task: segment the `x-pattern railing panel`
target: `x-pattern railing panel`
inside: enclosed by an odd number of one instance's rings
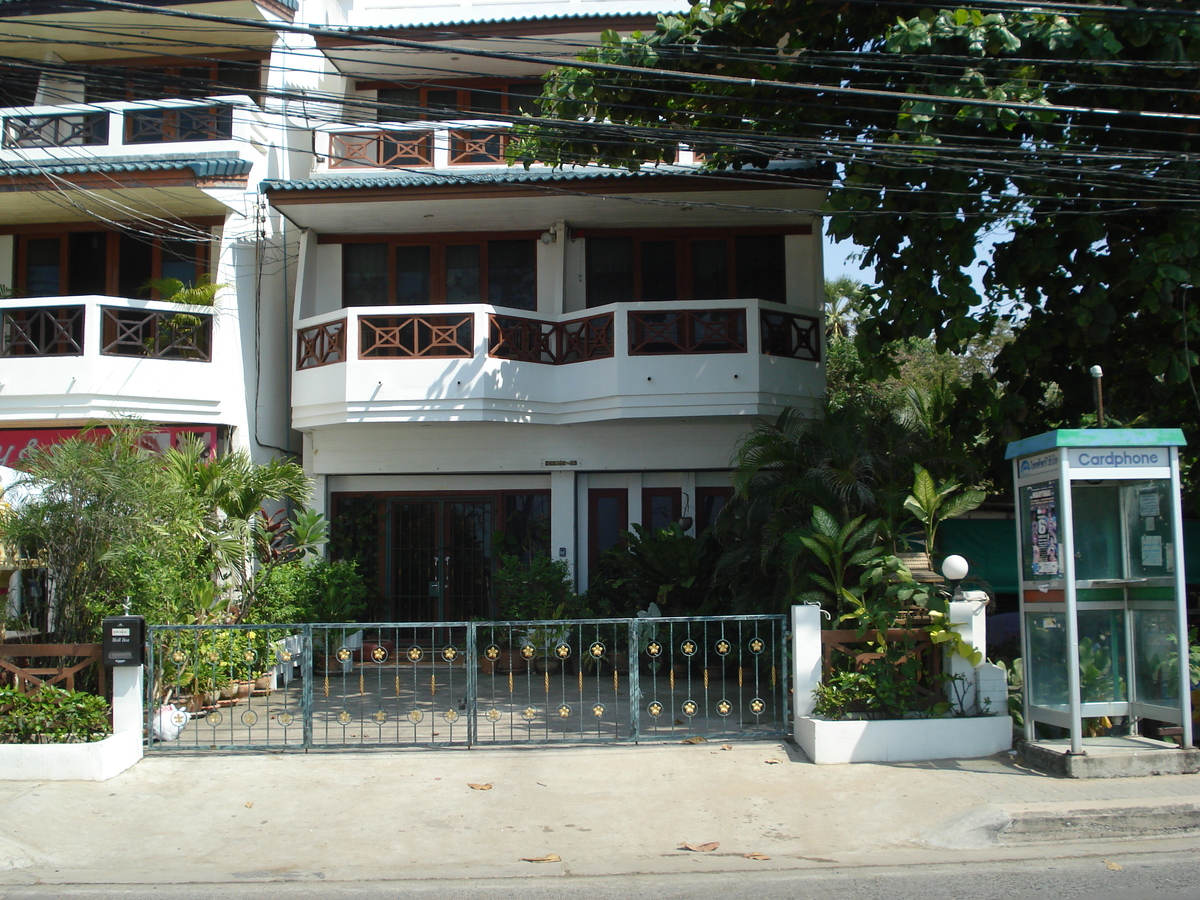
[[[346,319],[337,320],[297,331],[297,369],[302,370],[346,361],[345,335],[347,323]]]
[[[610,313],[578,320],[554,323],[522,317],[494,315],[490,317],[489,356],[544,364],[559,365],[614,356],[614,345],[612,331],[613,317]]]
[[[820,362],[820,320],[815,317],[784,312],[763,310],[760,314],[762,352],[767,355],[782,356],[809,361]]]
[[[470,164],[491,164],[504,162],[504,152],[508,137],[507,132],[491,130],[457,130],[450,132],[451,144],[450,162],[455,165]]]
[[[102,307],[104,340],[101,349],[102,354],[122,356],[143,356],[160,359],[211,361],[211,315],[203,314],[164,312],[153,310],[134,310]]]
[[[126,114],[126,143],[133,144],[184,141],[201,141],[229,139],[232,135],[232,117],[230,107],[188,107],[180,109],[141,111],[132,111]]]
[[[108,143],[108,112],[93,112],[42,116],[14,117],[7,119],[4,147],[19,148],[103,145]]]
[[[474,316],[470,313],[460,314],[433,314],[421,316],[373,316],[360,318],[360,358],[404,357],[409,358],[469,358],[474,356]]]
[[[25,356],[58,356],[83,355],[84,306],[50,308],[10,309],[3,312],[2,355],[6,357]]]
[[[629,313],[629,353],[634,356],[650,355],[729,353],[746,352],[745,329],[745,311],[740,309],[719,310],[679,310]]]
[[[411,133],[385,131],[365,132],[332,135],[330,165],[335,168],[376,167],[397,165],[412,166],[428,166],[433,165],[432,132],[426,131]]]

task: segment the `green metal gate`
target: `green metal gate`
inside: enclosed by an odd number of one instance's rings
[[[778,738],[789,735],[789,651],[785,616],[729,617],[573,620],[569,621],[193,626],[151,626],[147,710],[150,747],[157,750],[299,749],[583,742],[631,742],[687,739]]]

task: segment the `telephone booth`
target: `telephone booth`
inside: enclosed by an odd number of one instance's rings
[[[1033,741],[1037,721],[1069,729],[1071,754],[1083,753],[1087,723],[1124,716],[1134,736],[1141,718],[1181,725],[1184,747],[1192,746],[1178,447],[1186,443],[1180,429],[1097,429],[1053,431],[1009,444],[1006,457],[1013,460],[1020,571],[1020,612],[1025,685],[1024,701],[1026,740]]]

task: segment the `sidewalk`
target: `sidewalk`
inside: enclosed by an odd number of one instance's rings
[[[1183,836],[1200,848],[1200,775],[1096,780],[1055,779],[1023,768],[1007,755],[981,760],[815,767],[793,746],[776,741],[628,746],[507,748],[223,755],[154,754],[109,782],[0,782],[0,883],[167,883],[310,879],[346,880],[695,871],[734,871],[962,858],[983,853],[1041,854],[1046,848],[1022,842],[1122,836],[1123,821],[1157,834]],[[678,849],[684,843],[720,842],[710,853]],[[1086,828],[1103,818],[1109,824],[1093,834]],[[525,862],[553,854],[562,861]]]

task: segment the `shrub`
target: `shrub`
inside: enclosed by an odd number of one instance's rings
[[[319,559],[314,562],[295,561],[276,566],[259,588],[255,611],[257,620],[264,623],[337,622],[354,622],[364,613],[367,587],[354,562],[350,560],[330,561]]]
[[[29,694],[24,694],[11,687],[0,687],[0,743],[18,744],[39,743],[81,743],[101,740],[111,733],[108,704],[103,698],[90,694],[67,690],[50,685],[44,685]]]

